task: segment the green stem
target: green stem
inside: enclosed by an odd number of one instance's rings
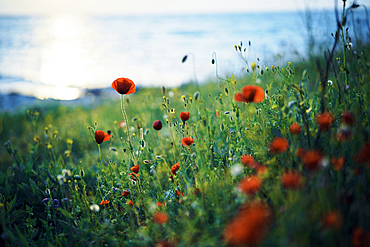
[[[129,145],[128,145],[130,150],[129,150],[133,160],[134,164],[136,164],[136,160],[133,152],[134,152],[131,140],[131,134],[129,128],[129,124],[125,109],[124,102],[124,96],[125,95],[121,94],[121,108],[124,120],[126,123],[127,133],[128,137],[127,140]]]

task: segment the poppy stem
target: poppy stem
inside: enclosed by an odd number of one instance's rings
[[[102,158],[102,154],[100,144],[98,144],[99,154],[100,161],[102,166],[104,166],[103,163]]]
[[[133,147],[131,141],[131,134],[129,128],[129,124],[127,116],[125,109],[124,102],[124,96],[125,95],[121,94],[121,108],[124,120],[126,123],[127,133],[128,137],[127,139],[130,151],[131,156],[133,161],[135,165],[136,163],[135,157],[133,153],[134,152]]]

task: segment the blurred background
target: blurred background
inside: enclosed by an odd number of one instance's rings
[[[133,80],[138,87],[155,86],[174,87],[197,79],[200,83],[215,80],[215,65],[211,65],[212,53],[216,52],[220,77],[225,77],[234,74],[240,76],[246,73],[246,64],[238,55],[234,47],[242,42],[246,50],[245,55],[249,62],[257,62],[262,66],[280,65],[290,61],[300,61],[330,45],[333,40],[330,33],[336,30],[333,0],[316,1],[266,0],[262,4],[257,1],[244,0],[211,0],[197,1],[161,0],[155,1],[143,0],[139,1],[117,0],[48,1],[36,0],[0,0],[0,110],[12,110],[15,106],[27,104],[35,99],[77,100],[92,94],[97,95],[101,94],[101,89],[110,87],[112,81],[119,77],[127,77]],[[367,29],[365,11],[360,7],[353,16],[353,28],[360,33]],[[337,1],[340,14],[343,2]],[[183,55],[189,55],[186,62],[182,63]],[[369,5],[369,0],[358,3]]]

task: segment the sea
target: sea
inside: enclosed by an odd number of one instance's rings
[[[220,77],[240,76],[247,73],[246,68],[249,63],[256,62],[262,67],[283,65],[290,61],[298,61],[306,59],[310,50],[309,40],[312,36],[315,41],[314,49],[329,48],[334,40],[330,33],[336,31],[336,22],[333,9],[322,11],[206,14],[182,15],[126,15],[104,16],[77,16],[68,14],[48,16],[0,16],[0,95],[20,95],[42,99],[72,100],[83,97],[87,91],[109,87],[114,80],[120,77],[126,77],[132,79],[138,87],[155,86],[175,87],[182,84],[196,81],[202,83],[212,80],[216,81],[216,66]],[[359,8],[347,19],[350,35],[361,35],[368,38],[369,34],[365,11]],[[216,59],[217,63],[211,64],[211,59]],[[182,62],[185,55],[186,61]]]

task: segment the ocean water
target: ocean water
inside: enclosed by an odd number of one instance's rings
[[[16,93],[41,98],[74,99],[84,95],[84,89],[109,87],[117,77],[129,77],[139,86],[176,86],[197,79],[200,83],[215,78],[215,65],[210,64],[214,52],[217,56],[219,76],[239,75],[245,73],[246,64],[238,55],[233,46],[242,43],[246,50],[244,54],[250,63],[259,60],[261,66],[281,65],[289,61],[305,58],[308,52],[306,20],[304,13],[293,12],[279,13],[252,13],[149,16],[70,16],[33,17],[0,16],[0,94]],[[330,45],[332,40],[330,33],[336,30],[334,11],[312,12],[312,19],[310,23],[315,37],[320,43]],[[355,27],[350,22],[350,33],[355,29],[363,34],[367,31],[365,11],[356,11],[354,19]],[[184,55],[189,55],[185,63],[181,62]],[[251,47],[247,45],[251,40]]]

